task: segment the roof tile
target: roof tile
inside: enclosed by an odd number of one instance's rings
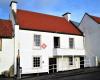
[[[100,24],[100,17],[90,15],[91,18],[92,16],[92,19],[96,21],[96,22]]]
[[[1,20],[0,18],[0,37],[12,37],[13,27],[12,29],[12,24],[10,20]]]
[[[71,34],[82,35],[82,33],[76,28],[72,25],[70,21],[69,22],[63,17],[54,16],[40,13],[33,12],[29,11],[23,10],[18,9],[17,11],[16,20],[19,25],[20,25],[20,29],[33,30],[45,31],[54,32],[64,33]]]

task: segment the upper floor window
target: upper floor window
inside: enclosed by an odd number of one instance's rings
[[[40,35],[34,35],[34,46],[35,46],[39,47],[40,45]]]
[[[54,37],[54,48],[60,48],[60,37]]]
[[[33,57],[33,67],[40,67],[40,57]]]
[[[69,38],[69,48],[72,48],[73,50],[74,46],[74,38]]]
[[[2,39],[0,39],[0,51],[2,51]]]

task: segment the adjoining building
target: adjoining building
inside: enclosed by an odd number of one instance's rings
[[[86,13],[83,18],[79,26],[80,30],[84,33],[85,39],[84,38],[85,48],[86,53],[85,56],[85,60],[89,61],[90,64],[85,63],[85,67],[90,67],[99,66],[100,64],[100,44],[99,46],[100,40],[100,17],[93,16],[87,13]]]
[[[13,66],[14,62],[14,40],[13,29],[12,24],[10,20],[4,20],[0,19],[0,74],[6,70],[9,70],[10,67]]]

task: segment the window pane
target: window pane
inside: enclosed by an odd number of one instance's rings
[[[54,37],[54,48],[60,48],[60,37]]]
[[[74,38],[69,38],[69,48],[74,48]]]
[[[40,35],[34,35],[34,46],[40,46]]]
[[[73,65],[73,57],[69,57],[69,65]]]
[[[33,67],[40,67],[40,57],[33,57]]]

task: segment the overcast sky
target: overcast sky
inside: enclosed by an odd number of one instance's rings
[[[79,22],[82,18],[85,12],[86,12],[93,15],[98,16],[100,17],[100,0],[17,0],[18,4],[18,8],[21,9],[29,10],[35,12],[43,13],[48,14],[59,16],[60,16],[66,12],[70,12],[71,14],[71,19],[75,21],[78,21]],[[9,7],[10,9],[9,5],[11,0],[0,0],[0,19],[9,19]]]

